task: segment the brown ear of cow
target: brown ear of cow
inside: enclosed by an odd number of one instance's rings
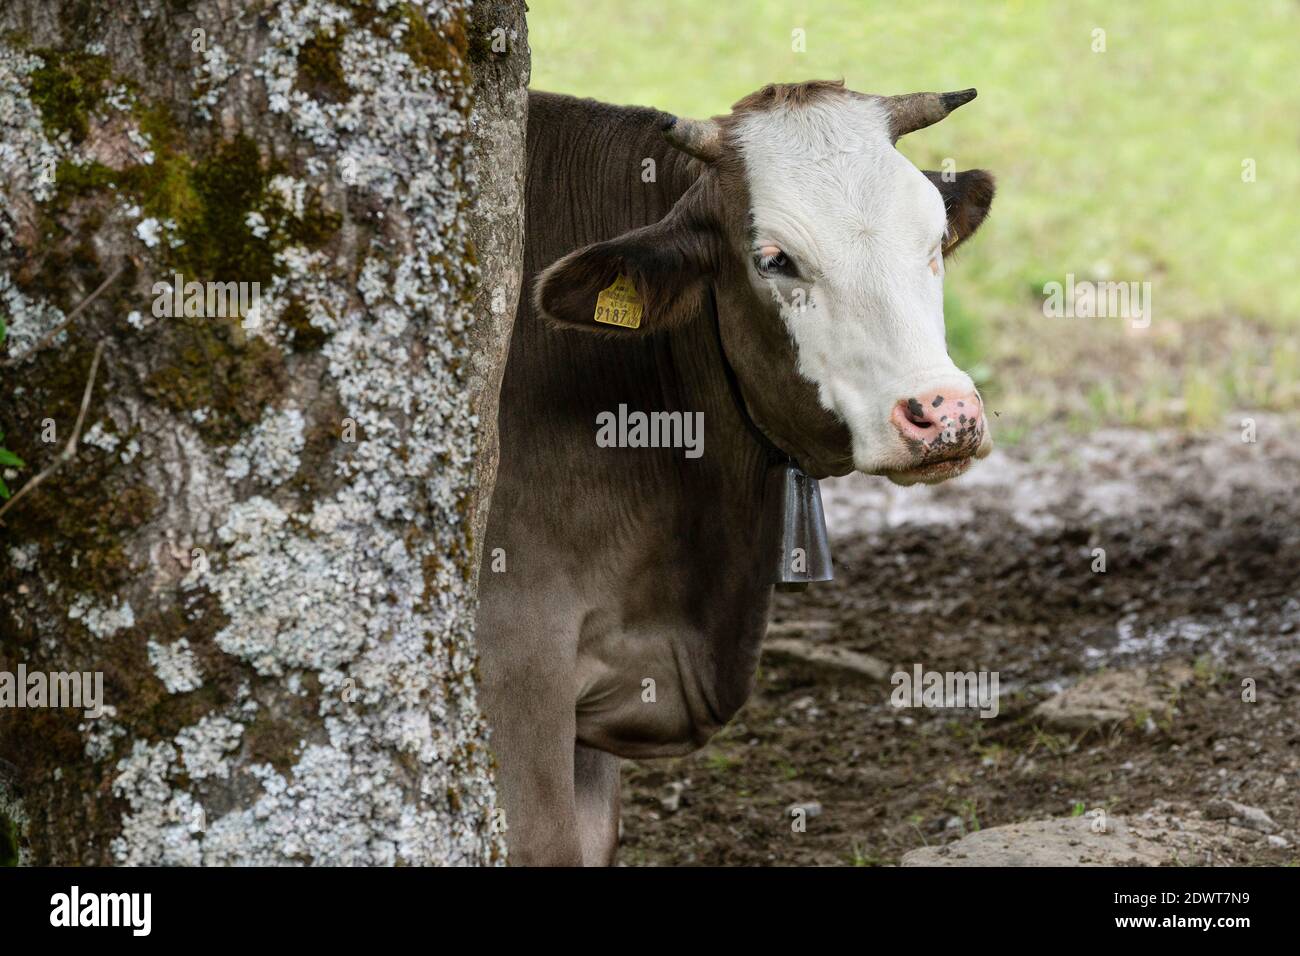
[[[923,171],[943,197],[948,218],[948,230],[943,251],[945,257],[954,251],[975,232],[988,215],[996,190],[994,177],[985,170],[966,170],[951,175],[951,180],[944,180],[944,174],[934,171]]]
[[[584,247],[558,260],[539,276],[533,289],[535,309],[551,327],[621,335],[647,334],[679,327],[697,316],[705,304],[709,277],[716,259],[713,230],[674,209],[663,221],[628,232],[614,239]],[[636,289],[642,309],[640,324],[636,329],[595,321],[598,294],[624,275]]]

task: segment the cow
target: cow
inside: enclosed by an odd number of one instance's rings
[[[836,81],[767,85],[715,119],[698,120],[541,92],[530,93],[527,131],[525,275],[499,398],[499,469],[483,548],[478,633],[482,701],[497,762],[509,860],[518,865],[612,864],[619,836],[619,760],[677,756],[698,749],[734,715],[752,691],[775,581],[761,542],[767,473],[778,459],[817,479],[857,471],[907,484],[955,478],[992,448],[981,397],[946,351],[942,287],[946,257],[968,240],[989,212],[995,184],[988,172],[923,173],[894,149],[900,135],[932,124],[975,96],[975,91],[882,96],[858,94]],[[705,426],[696,456],[668,441],[596,441],[611,417],[663,412],[698,417]]]

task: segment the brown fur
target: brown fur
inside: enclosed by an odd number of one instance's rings
[[[978,229],[989,213],[996,190],[994,177],[985,170],[969,170],[956,173],[953,181],[944,181],[941,172],[924,171],[926,176],[939,191],[944,200],[948,216],[948,232],[943,251],[945,258],[959,247]]]
[[[736,102],[732,107],[732,114],[765,111],[781,108],[799,108],[826,98],[850,95],[857,95],[845,89],[843,79],[837,80],[816,80],[797,83],[772,83]]]
[[[700,314],[706,303],[708,285],[717,270],[721,253],[720,226],[716,215],[719,205],[712,180],[698,179],[668,215],[659,222],[571,253],[545,270],[534,287],[534,307],[553,328],[573,327],[625,335],[661,332],[680,327]],[[629,277],[636,287],[643,306],[642,324],[635,330],[596,324],[593,317],[598,293],[609,286],[620,274]]]

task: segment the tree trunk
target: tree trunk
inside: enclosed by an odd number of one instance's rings
[[[1,473],[15,495],[0,532],[0,854],[39,864],[479,864],[503,859],[484,725],[476,700],[473,635],[477,539],[495,466],[495,436],[480,444],[476,423],[495,424],[495,393],[518,285],[523,142],[522,95],[528,61],[521,0],[486,5],[513,38],[497,53],[459,0],[408,0],[382,11],[370,0],[9,0],[0,10],[0,313],[8,327],[0,355],[0,443],[26,462]],[[487,150],[481,187],[498,209],[480,214],[470,133],[471,67],[484,85],[474,141]],[[504,297],[501,311],[474,302],[478,266]]]
[[[475,480],[469,515],[473,543],[484,542],[489,502],[494,485],[498,459],[498,399],[523,273],[525,150],[530,59],[523,0],[478,0],[472,11],[470,51],[475,93],[471,140],[475,156],[490,158],[476,165],[478,200],[469,212],[470,235],[480,255],[480,281],[470,336],[471,365],[469,383],[478,418],[479,432]]]

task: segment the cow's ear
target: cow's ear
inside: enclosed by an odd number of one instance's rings
[[[925,170],[925,174],[940,192],[945,204],[948,220],[948,227],[944,242],[943,253],[945,257],[954,251],[976,231],[988,214],[995,192],[995,184],[993,176],[985,170],[970,170],[947,174]]]
[[[710,281],[719,260],[720,234],[715,222],[686,197],[660,222],[578,250],[555,262],[540,275],[534,288],[534,307],[554,327],[633,335],[664,331],[684,325],[700,313],[705,304]]]

